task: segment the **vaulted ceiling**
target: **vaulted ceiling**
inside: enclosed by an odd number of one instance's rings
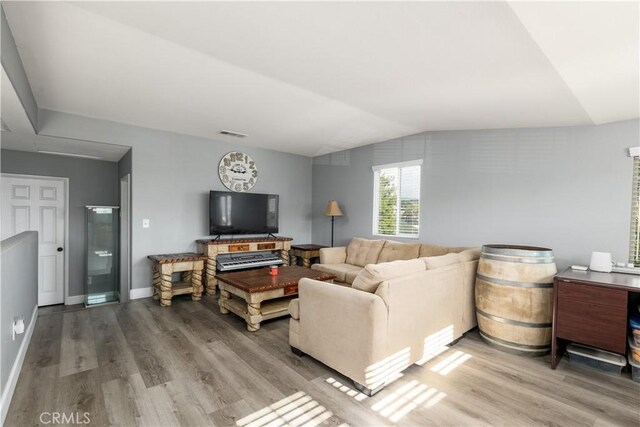
[[[3,5],[38,106],[43,108],[219,140],[227,138],[217,134],[222,128],[249,134],[241,141],[249,145],[312,156],[429,130],[529,127],[597,124],[639,117],[639,2],[135,2],[7,2]]]

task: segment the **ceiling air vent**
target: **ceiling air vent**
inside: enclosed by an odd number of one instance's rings
[[[249,136],[248,135],[243,133],[226,130],[221,130],[219,133],[224,135],[242,138],[245,137]]]

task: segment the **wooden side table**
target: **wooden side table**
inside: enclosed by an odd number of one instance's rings
[[[302,245],[292,245],[291,248],[290,261],[291,259],[291,265],[297,265],[297,257],[302,257],[303,267],[310,268],[313,259],[319,258],[319,250],[322,248],[326,248],[327,246],[318,245],[314,244],[304,244]]]
[[[204,266],[207,256],[194,253],[176,253],[172,254],[151,255],[147,257],[153,262],[153,298],[160,301],[160,306],[171,306],[171,300],[174,295],[191,294],[192,300],[197,301],[201,299],[203,290],[202,277]],[[176,282],[172,281],[172,274],[177,272],[181,273],[181,280]]]

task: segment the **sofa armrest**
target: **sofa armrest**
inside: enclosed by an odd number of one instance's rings
[[[309,279],[301,279],[299,286],[300,350],[322,362],[355,381],[373,390],[386,380],[385,371],[380,369],[380,365],[384,363],[387,349],[387,323],[388,315],[386,306],[379,296],[347,287]]]
[[[346,247],[335,247],[331,248],[321,248],[319,252],[320,256],[320,264],[334,264],[345,263],[347,256]]]

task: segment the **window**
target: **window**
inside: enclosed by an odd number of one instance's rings
[[[640,267],[640,157],[634,157],[633,174],[632,199],[631,228],[629,263],[633,263],[636,267]]]
[[[417,238],[419,234],[420,202],[420,180],[422,159],[407,162],[376,166],[372,168],[374,172],[374,198],[373,221],[373,234],[375,235]]]

